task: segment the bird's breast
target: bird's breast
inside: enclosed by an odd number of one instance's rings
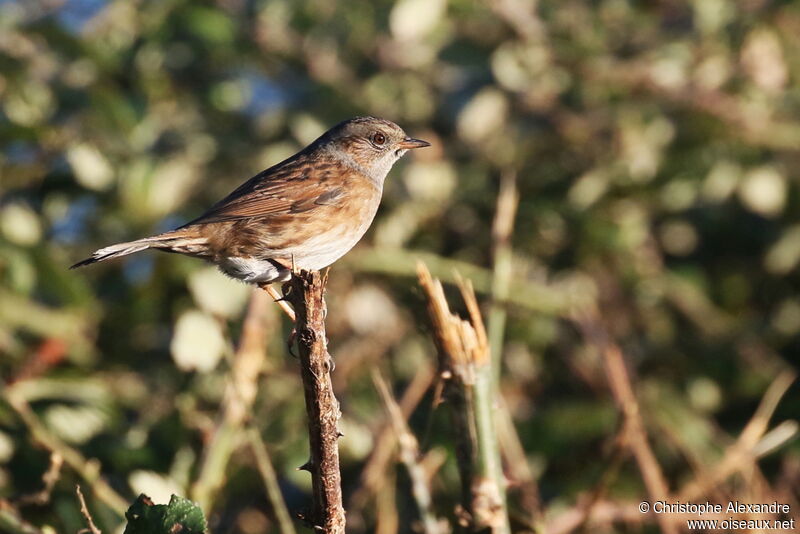
[[[320,212],[318,217],[314,217],[305,228],[306,238],[294,248],[293,254],[297,265],[305,269],[321,269],[333,263],[349,251],[364,235],[372,223],[380,202],[381,192],[370,184],[369,187],[350,188],[342,201],[330,206],[326,206],[325,213]]]

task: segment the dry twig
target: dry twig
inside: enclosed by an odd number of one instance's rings
[[[399,448],[399,456],[407,471],[411,482],[412,495],[417,505],[422,524],[421,530],[426,534],[445,534],[450,531],[446,523],[437,519],[432,508],[432,498],[429,480],[424,468],[419,461],[420,453],[418,441],[409,428],[400,407],[397,403],[379,372],[373,368],[372,378],[375,385],[382,398],[389,417],[389,421],[394,430]]]
[[[63,457],[56,451],[51,451],[50,458],[50,463],[49,467],[42,477],[43,487],[40,491],[32,494],[25,495],[18,499],[17,503],[22,505],[27,504],[46,505],[50,500],[53,488],[60,477],[61,469],[63,465]]]
[[[226,468],[256,396],[258,386],[257,381],[265,360],[266,348],[265,334],[271,305],[265,295],[259,291],[253,291],[243,326],[241,340],[234,356],[229,379],[220,409],[220,414],[202,458],[200,471],[197,480],[192,488],[193,496],[205,510],[209,508],[214,496],[224,482]]]
[[[636,461],[651,500],[670,500],[670,492],[660,466],[649,444],[644,424],[642,420],[639,405],[620,349],[610,338],[596,312],[590,312],[575,320],[587,342],[596,347],[601,353],[609,386],[618,409],[622,414],[627,447],[629,447]],[[677,534],[678,530],[676,524],[669,520],[668,514],[655,514],[662,531],[666,534]]]
[[[118,494],[100,475],[100,466],[97,460],[88,460],[77,450],[71,447],[49,431],[41,422],[35,414],[26,400],[16,393],[14,387],[4,389],[4,396],[9,405],[13,408],[28,429],[33,439],[42,445],[52,453],[58,453],[67,465],[71,468],[85,481],[92,486],[93,491],[97,498],[106,504],[122,518],[128,508],[127,501]]]
[[[81,513],[86,520],[87,521],[88,529],[92,534],[102,534],[100,529],[96,526],[90,514],[84,497],[81,490],[80,485],[76,485],[76,492],[78,499],[80,503],[80,509]]]
[[[776,377],[765,394],[755,413],[744,429],[735,443],[727,448],[723,457],[714,468],[698,477],[686,485],[678,494],[680,499],[685,502],[695,500],[707,494],[716,486],[722,483],[733,474],[742,470],[754,467],[758,455],[756,451],[768,428],[768,423],[780,400],[797,377],[793,371],[785,371]]]
[[[362,471],[360,479],[360,487],[353,493],[349,503],[352,514],[352,509],[359,509],[364,507],[370,495],[378,495],[381,488],[385,487],[386,467],[391,458],[393,449],[396,442],[396,434],[393,430],[391,422],[387,422],[379,432],[372,452]],[[407,419],[422,399],[432,383],[435,375],[433,368],[426,365],[420,367],[400,400],[399,405],[403,418]]]
[[[293,523],[280,489],[275,471],[263,441],[257,429],[253,428],[249,428],[247,432],[248,441],[256,462],[257,467],[264,483],[268,498],[270,501],[278,523],[281,534],[296,534]]]

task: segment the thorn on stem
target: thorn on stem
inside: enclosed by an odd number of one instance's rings
[[[298,471],[303,470],[301,471],[306,471],[311,472],[313,467],[313,463],[311,459],[310,459],[302,465],[298,467],[297,468]]]

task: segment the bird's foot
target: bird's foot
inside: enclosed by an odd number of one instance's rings
[[[268,293],[281,308],[286,315],[294,322],[296,321],[296,314],[292,308],[286,300],[286,292],[282,295],[270,284],[259,284],[259,287]]]

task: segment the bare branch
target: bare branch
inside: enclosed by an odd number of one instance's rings
[[[432,508],[432,499],[429,478],[419,460],[420,453],[418,441],[409,428],[400,407],[397,403],[379,372],[373,368],[372,379],[383,400],[391,424],[397,437],[399,448],[399,456],[408,473],[411,483],[413,497],[417,505],[422,523],[422,531],[426,534],[446,534],[450,530],[446,523],[437,519]]]
[[[208,509],[217,491],[221,488],[225,478],[225,471],[235,447],[256,396],[258,386],[257,382],[266,357],[266,344],[265,333],[269,319],[270,306],[269,299],[261,291],[253,291],[243,326],[241,338],[234,357],[219,415],[206,448],[203,453],[199,475],[192,488],[193,497],[204,509]]]
[[[609,386],[618,409],[622,413],[627,447],[628,446],[632,452],[651,500],[670,500],[670,492],[660,466],[649,444],[640,409],[621,350],[611,339],[596,312],[590,312],[575,319],[587,342],[596,347],[601,353]],[[676,524],[669,520],[668,514],[655,514],[662,531],[666,534],[677,534],[679,531]]]
[[[263,480],[268,497],[274,512],[282,534],[295,534],[295,528],[280,489],[275,471],[263,441],[257,429],[253,428],[249,428],[247,434],[249,443],[255,459],[258,470]]]
[[[324,299],[325,281],[319,271],[303,271],[294,274],[290,283],[291,288],[288,297],[296,313],[295,327],[308,420],[311,457],[307,467],[312,476],[313,504],[312,516],[308,518],[315,529],[328,534],[344,534],[345,516],[342,501],[338,446],[339,431],[338,422],[340,415],[339,405],[334,395],[330,373],[332,361],[327,349],[327,340],[325,326],[326,305]]]
[[[81,490],[80,485],[76,485],[76,492],[78,499],[80,503],[80,510],[82,515],[86,519],[89,531],[93,534],[102,534],[101,530],[96,526],[90,514],[84,497]]]

